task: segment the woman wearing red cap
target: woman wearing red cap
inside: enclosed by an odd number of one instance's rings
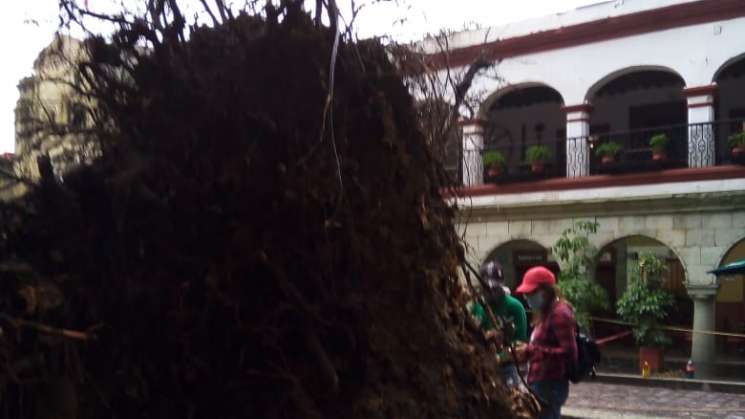
[[[516,292],[524,294],[525,299],[533,312],[533,323],[534,327],[529,344],[518,349],[518,354],[528,361],[528,372],[527,381],[533,391],[547,402],[548,406],[541,415],[541,419],[559,419],[562,405],[567,401],[569,389],[569,381],[567,377],[567,363],[577,361],[577,350],[575,336],[576,321],[572,308],[568,302],[559,298],[554,274],[545,267],[539,266],[530,269],[526,272]]]

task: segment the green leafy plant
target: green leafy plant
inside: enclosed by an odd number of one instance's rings
[[[596,155],[600,157],[606,156],[611,157],[615,156],[622,151],[623,147],[619,144],[613,141],[609,141],[602,144],[597,147],[596,151]]]
[[[596,250],[589,240],[590,234],[595,234],[599,225],[597,222],[580,221],[575,223],[572,227],[564,230],[552,249],[553,254],[561,264],[561,271],[559,275],[558,286],[563,296],[573,305],[579,326],[585,330],[589,330],[591,323],[590,317],[592,312],[609,309],[609,299],[606,290],[596,282],[590,275]]]
[[[484,166],[489,167],[500,168],[498,169],[504,168],[506,164],[506,160],[504,156],[500,151],[494,150],[490,150],[485,152],[484,152],[482,157]]]
[[[745,148],[745,132],[739,132],[741,133],[734,134],[728,137],[728,144],[730,148]]]
[[[526,152],[526,158],[529,163],[540,162],[544,162],[549,159],[550,155],[549,149],[544,145],[533,145],[528,148]]]
[[[668,136],[664,133],[660,133],[655,135],[650,138],[649,145],[653,152],[661,152],[665,150],[670,140]]]
[[[658,347],[670,344],[670,340],[666,333],[658,328],[659,322],[665,319],[674,304],[674,298],[672,294],[661,288],[662,276],[666,269],[663,261],[652,254],[644,254],[639,256],[639,263],[634,267],[629,284],[617,304],[617,312],[621,319],[634,324],[633,333],[636,342],[641,346],[653,346]]]

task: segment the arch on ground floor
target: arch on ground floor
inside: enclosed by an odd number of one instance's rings
[[[523,274],[532,267],[541,265],[546,266],[558,275],[559,271],[559,266],[553,259],[550,249],[535,241],[528,239],[511,239],[496,246],[490,251],[489,251],[484,259],[484,263],[495,260],[502,265],[505,278],[505,284],[513,290],[518,286]]]
[[[634,234],[615,239],[599,247],[595,259],[593,270],[595,279],[608,293],[613,308],[623,293],[630,278],[638,274],[637,266],[640,255],[647,253],[657,256],[666,262],[667,270],[663,277],[663,286],[675,295],[676,301],[676,307],[669,320],[672,324],[691,325],[693,318],[693,304],[687,292],[687,271],[685,267],[685,262],[674,249],[656,238],[640,234]]]
[[[718,277],[719,285],[717,292],[715,310],[716,322],[716,330],[737,333],[745,333],[745,274],[727,275]],[[727,249],[721,259],[719,267],[745,258],[745,236]],[[741,340],[724,337],[720,337],[718,342],[721,349],[725,352],[741,350]]]

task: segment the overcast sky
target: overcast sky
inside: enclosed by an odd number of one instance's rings
[[[598,0],[400,0],[378,3],[364,9],[359,15],[355,24],[360,37],[391,35],[397,40],[406,41],[422,38],[423,34],[437,32],[440,28],[461,29],[468,25],[476,24],[484,26],[497,25],[569,10],[581,6],[598,2]],[[18,97],[17,84],[20,79],[32,74],[32,64],[39,51],[49,43],[57,26],[57,0],[5,0],[3,12],[0,16],[0,49],[4,60],[0,68],[0,153],[14,151],[14,108]],[[91,9],[107,8],[111,0],[87,0]],[[121,0],[126,4],[136,3],[140,0]],[[338,0],[341,5],[345,0]]]

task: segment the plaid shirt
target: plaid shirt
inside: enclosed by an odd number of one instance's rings
[[[567,302],[559,300],[553,304],[547,317],[534,328],[527,350],[529,366],[527,381],[531,383],[547,380],[561,380],[566,379],[566,364],[569,359],[577,360],[577,350],[575,337],[576,321],[572,308]]]

